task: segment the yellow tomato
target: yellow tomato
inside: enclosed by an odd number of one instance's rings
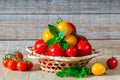
[[[97,63],[93,64],[93,65],[91,69],[92,73],[97,76],[104,74],[106,71],[106,69],[104,65],[100,63]]]
[[[58,30],[61,31],[65,30],[65,35],[68,35],[72,33],[72,29],[70,25],[68,23],[64,22],[60,22],[57,26]]]
[[[45,42],[52,38],[53,38],[53,36],[49,30],[50,29],[46,29],[43,33],[43,39]]]
[[[68,35],[66,36],[65,36],[64,40],[68,42],[69,45],[76,45],[77,41],[77,38],[73,35]]]

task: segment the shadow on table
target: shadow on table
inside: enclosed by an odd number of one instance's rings
[[[38,63],[34,63],[33,67],[31,71],[37,71],[42,69],[39,68],[39,64]]]

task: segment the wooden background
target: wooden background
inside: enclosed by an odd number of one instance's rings
[[[68,21],[72,22],[76,25],[77,29],[77,33],[86,36],[89,40],[93,47],[93,48],[100,49],[102,50],[104,54],[120,54],[120,0],[0,0],[0,54],[5,54],[9,52],[10,51],[19,50],[24,52],[27,45],[33,45],[35,41],[36,40],[42,37],[42,33],[45,28],[47,28],[47,24],[52,23],[54,23],[58,16],[63,17],[64,21]]]

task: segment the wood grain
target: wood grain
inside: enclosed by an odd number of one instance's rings
[[[2,15],[0,19],[0,38],[1,40],[6,39],[4,40],[15,39],[35,39],[42,38],[42,34],[44,30],[49,26],[46,25],[51,24],[55,24],[55,20],[60,16],[65,20],[63,21],[69,21],[73,22],[76,26],[78,34],[82,34],[86,36],[89,39],[120,39],[120,26],[119,28],[120,22],[120,15],[118,14],[87,14],[89,15],[83,14],[78,14],[80,15],[73,14],[75,15]]]
[[[120,1],[118,0],[56,0],[58,1],[54,0],[21,0],[23,1],[15,0],[0,0],[0,14],[17,14],[15,13],[20,14],[39,14],[43,13],[50,14],[54,14],[58,13],[61,14],[65,13],[66,14],[71,13],[69,14],[74,13],[120,13]]]

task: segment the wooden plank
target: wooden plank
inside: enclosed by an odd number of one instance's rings
[[[113,54],[117,54],[120,55],[120,40],[89,40],[89,41],[94,49],[99,50],[102,52],[100,53],[107,54],[111,54],[109,55]],[[10,52],[10,51],[14,51],[19,50],[20,51],[25,55],[29,54],[28,53],[27,51],[26,53],[26,46],[33,46],[35,41],[27,41],[23,40],[25,41],[0,41],[0,45],[1,43],[0,48],[0,54],[6,54]]]
[[[42,38],[42,34],[45,29],[46,29],[48,24],[53,23],[51,24],[55,24],[55,21],[58,17],[59,16],[63,18],[65,22],[66,21],[70,21],[73,22],[76,26],[78,34],[82,34],[86,36],[89,39],[120,39],[120,26],[119,28],[120,22],[120,15],[118,14],[85,14],[75,14],[73,15],[4,15],[0,16],[0,39],[2,40],[19,39],[35,39]]]
[[[21,1],[15,0],[0,0],[0,14],[39,14],[43,13],[52,14],[60,13],[60,14],[64,13],[62,14],[71,13],[69,14],[76,13],[120,13],[120,1],[118,0],[56,0],[58,1],[54,0],[19,0]]]

